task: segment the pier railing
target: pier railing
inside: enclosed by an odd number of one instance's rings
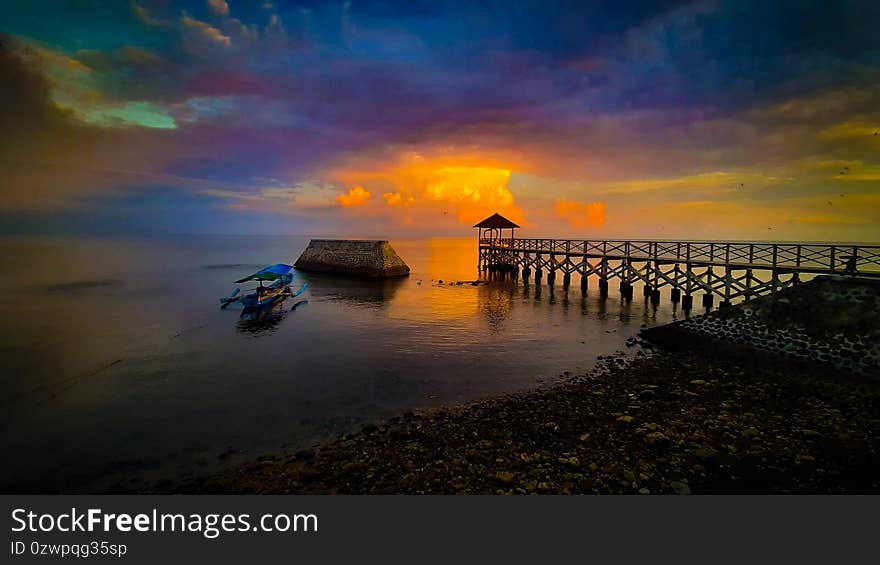
[[[522,271],[527,278],[533,269],[538,280],[546,270],[549,283],[553,283],[557,272],[562,272],[564,284],[568,284],[573,273],[581,274],[581,286],[586,288],[588,276],[595,275],[599,280],[600,290],[607,289],[608,279],[615,278],[621,279],[621,294],[631,294],[633,282],[644,282],[646,295],[658,301],[660,288],[672,285],[672,299],[677,300],[683,292],[689,298],[694,290],[704,291],[710,297],[703,302],[711,305],[713,295],[719,295],[725,304],[734,298],[758,296],[798,282],[801,275],[827,274],[872,277],[880,277],[880,245],[749,242],[663,241],[649,240],[596,240],[497,238],[480,240],[480,267],[487,270]]]

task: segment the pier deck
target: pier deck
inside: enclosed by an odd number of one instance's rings
[[[659,303],[661,287],[670,286],[672,300],[690,309],[694,293],[703,292],[703,306],[711,307],[716,295],[726,307],[733,300],[761,296],[798,283],[801,275],[820,274],[880,278],[880,245],[761,242],[712,242],[690,241],[536,239],[494,237],[479,239],[479,268],[484,271],[520,274],[527,280],[533,271],[538,282],[546,271],[548,284],[554,284],[557,272],[562,273],[564,286],[570,284],[572,274],[579,274],[581,287],[586,290],[590,275],[598,278],[599,291],[606,294],[610,279],[619,279],[621,296],[632,299],[633,284],[643,283],[645,295]]]

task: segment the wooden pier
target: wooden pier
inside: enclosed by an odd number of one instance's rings
[[[527,280],[533,275],[537,284],[546,273],[548,284],[554,285],[557,274],[561,274],[563,286],[569,286],[573,275],[579,275],[581,290],[586,291],[589,277],[597,277],[600,294],[607,295],[610,281],[618,279],[621,297],[632,300],[634,285],[642,284],[645,297],[659,304],[662,288],[671,287],[671,300],[686,309],[692,308],[694,295],[702,294],[702,306],[712,307],[716,296],[721,307],[730,305],[734,300],[751,298],[771,293],[798,283],[802,277],[822,274],[880,278],[880,246],[849,244],[810,244],[767,242],[705,242],[693,241],[530,239],[500,237],[500,228],[480,233],[479,244],[479,267],[482,271],[522,277]]]

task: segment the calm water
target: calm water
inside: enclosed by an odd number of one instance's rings
[[[448,284],[476,279],[476,239],[392,240],[392,244],[413,270],[409,279],[382,282],[298,274],[298,284],[307,279],[311,286],[300,298],[288,301],[263,323],[243,323],[236,308],[220,311],[217,300],[235,288],[232,281],[270,263],[294,261],[309,240],[298,237],[185,237],[156,240],[2,240],[2,379],[0,422],[5,463],[0,469],[0,483],[6,491],[36,486],[40,489],[91,490],[119,483],[136,488],[163,478],[207,474],[226,464],[284,447],[290,449],[360,428],[364,423],[413,409],[465,401],[554,382],[563,371],[589,371],[597,355],[617,350],[645,324],[666,323],[676,315],[668,301],[655,309],[640,298],[624,305],[615,294],[600,300],[594,280],[583,298],[576,279],[569,293],[514,281],[476,286]],[[294,302],[308,300],[291,312]]]

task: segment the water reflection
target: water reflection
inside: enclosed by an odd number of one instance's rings
[[[308,274],[303,276],[310,284],[310,295],[315,298],[323,298],[343,302],[350,305],[380,308],[385,307],[393,301],[397,292],[407,280],[403,278],[383,279],[369,279],[350,277]]]
[[[237,331],[243,334],[249,334],[255,336],[272,333],[276,331],[279,325],[284,319],[286,312],[282,299],[269,307],[243,312],[236,325]]]
[[[309,238],[284,237],[196,238],[149,241],[67,241],[27,243],[0,240],[0,285],[2,372],[3,425],[16,433],[0,434],[0,452],[22,454],[13,465],[0,469],[0,488],[33,480],[75,488],[112,484],[131,473],[113,466],[112,461],[162,461],[161,475],[192,470],[192,457],[175,457],[182,453],[204,453],[206,473],[226,459],[217,457],[232,450],[252,454],[286,445],[310,445],[323,430],[343,431],[369,420],[415,408],[465,401],[535,386],[535,376],[589,370],[597,355],[618,349],[643,323],[663,322],[673,316],[667,300],[657,308],[621,300],[615,289],[602,298],[593,280],[588,293],[506,278],[479,281],[475,238],[391,241],[413,270],[409,278],[377,281],[297,273],[311,285],[299,299],[290,298],[251,319],[218,309],[217,297],[228,295],[231,281],[263,265],[296,260]],[[181,277],[196,290],[181,296]],[[40,292],[39,300],[22,300],[22,293]]]
[[[598,302],[598,307],[597,309],[599,318],[604,320],[607,316],[607,297],[600,297],[600,300]],[[587,301],[586,298],[583,302],[583,307],[586,312],[587,306]]]
[[[515,285],[511,284],[502,286],[495,284],[490,285],[480,285],[478,295],[479,309],[485,318],[492,333],[500,333],[504,331],[505,327],[505,322],[510,315],[514,304],[514,297]]]
[[[98,280],[89,280],[52,284],[44,286],[45,291],[49,293],[70,293],[82,291],[87,291],[92,289],[121,286],[123,282],[117,279],[100,279]]]
[[[245,334],[256,337],[257,336],[271,334],[276,331],[281,323],[290,313],[295,311],[308,303],[308,300],[295,300],[291,306],[285,299],[281,299],[266,307],[254,309],[250,309],[243,311],[236,325],[238,333]]]

